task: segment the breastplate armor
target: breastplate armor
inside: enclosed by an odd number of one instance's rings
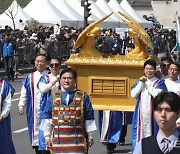
[[[84,99],[84,93],[81,91],[77,90],[73,99],[73,101],[72,105],[63,105],[61,102],[61,96],[62,92],[60,91],[56,92],[53,97],[52,116],[53,131],[52,136],[52,145],[51,149],[52,153],[84,153],[82,154],[87,153],[87,144],[85,135],[84,122],[84,107],[83,103]]]

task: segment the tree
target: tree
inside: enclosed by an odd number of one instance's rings
[[[27,21],[27,26],[25,26],[29,29],[27,30],[32,30],[33,31],[38,28],[39,24],[39,22],[38,22],[32,18],[30,19],[32,20]]]
[[[13,23],[13,28],[15,31],[15,18],[18,12],[18,7],[20,6],[18,6],[16,1],[13,1],[13,2],[5,12],[6,15],[10,18],[11,18],[11,19]]]

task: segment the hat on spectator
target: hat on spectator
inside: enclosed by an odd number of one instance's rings
[[[35,33],[33,33],[31,37],[30,38],[30,39],[35,40],[37,40],[37,34]]]
[[[53,34],[51,34],[50,37],[51,41],[53,39],[56,39],[56,36]]]

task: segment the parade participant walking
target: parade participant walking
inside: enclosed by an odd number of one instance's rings
[[[164,80],[168,78],[168,69],[171,63],[173,63],[172,59],[167,57],[162,57],[161,60],[160,67],[161,71],[160,74],[161,72],[160,76],[161,80]]]
[[[143,138],[153,135],[157,130],[154,120],[153,115],[153,111],[152,106],[154,97],[163,90],[167,90],[167,89],[163,81],[158,79],[159,78],[155,77],[156,71],[156,61],[150,59],[144,62],[144,76],[140,77],[140,79],[133,85],[131,93],[131,96],[137,100],[134,113],[133,115],[132,128],[132,150],[134,150],[134,146],[135,148],[137,142],[138,142]]]
[[[179,80],[178,76],[180,72],[180,64],[175,62],[174,62],[172,63],[171,63],[168,69],[168,74],[169,78],[165,79],[165,83],[168,90],[169,91],[176,93],[180,98],[180,78]],[[177,121],[177,124],[179,120],[180,122],[180,117]]]
[[[15,90],[14,89],[9,83],[4,80],[3,80],[0,78],[0,112],[0,146],[0,154],[16,154],[12,139],[11,128],[11,120],[10,116],[11,100],[12,96]]]
[[[127,128],[127,124],[131,124],[132,122],[132,112],[127,112],[125,113],[120,111],[116,111],[104,110],[105,111],[100,110],[99,113],[99,127],[101,142],[106,145],[107,152],[109,153],[113,153],[115,148],[116,148],[116,144],[119,142],[121,145],[125,144],[125,139]],[[122,116],[124,116],[125,114],[126,118]]]
[[[44,111],[43,120],[40,127],[44,132],[45,137],[47,146],[49,146],[53,154],[54,153],[88,153],[88,147],[91,147],[93,144],[93,140],[92,136],[93,132],[96,128],[94,116],[94,111],[91,103],[89,98],[87,94],[75,88],[76,83],[77,75],[76,71],[70,68],[67,68],[62,71],[60,75],[60,79],[62,90],[56,92],[50,96],[48,100]],[[50,140],[51,135],[52,139]]]
[[[134,154],[164,154],[168,153],[175,154],[179,154],[180,152],[180,148],[179,144],[180,140],[180,134],[176,125],[176,121],[177,119],[180,115],[180,99],[176,93],[172,92],[161,92],[155,97],[154,102],[153,108],[154,110],[154,116],[159,127],[159,130],[157,134],[143,139],[138,143],[133,153]]]
[[[169,78],[165,79],[165,83],[168,90],[169,91],[173,92],[180,96],[180,79],[178,79],[178,76],[180,72],[180,65],[179,63],[175,63],[175,62],[171,64],[170,65],[168,69],[168,74]]]
[[[10,34],[6,34],[5,37],[5,42],[4,42],[2,47],[2,51],[0,52],[1,60],[3,60],[5,69],[6,71],[7,76],[9,81],[12,81],[10,80],[14,81],[14,69],[13,71],[14,65],[14,56],[15,44],[13,44],[13,42],[11,40],[11,36]]]
[[[123,114],[122,119],[122,125],[121,132],[119,140],[119,145],[124,146],[122,145],[126,145],[125,144],[126,139],[125,139],[127,135],[128,125],[131,124],[132,124],[132,120],[133,112],[122,111],[122,116]]]
[[[48,91],[50,95],[54,93],[53,92],[60,90],[60,79],[58,75],[60,75],[61,63],[60,59],[56,57],[52,57],[54,58],[51,58],[49,66],[50,72],[50,74],[43,76],[42,75],[39,81],[38,86],[38,87],[41,93],[48,93]]]
[[[23,82],[23,86],[22,86],[20,99],[18,107],[19,107],[19,113],[20,115],[24,114],[24,108],[26,105],[27,120],[29,133],[30,141],[32,146],[35,150],[36,154],[40,154],[44,152],[45,153],[44,151],[39,151],[38,148],[39,145],[38,144],[39,139],[38,137],[39,129],[38,131],[39,123],[40,105],[40,100],[41,94],[38,88],[37,89],[37,85],[41,76],[44,75],[48,74],[48,73],[45,69],[47,64],[46,57],[45,55],[40,54],[38,55],[37,55],[35,59],[35,63],[36,71],[29,74]]]
[[[41,76],[41,77],[38,84],[38,88],[42,95],[41,96],[40,105],[41,103],[40,112],[40,116],[39,123],[41,123],[42,119],[42,114],[44,111],[44,107],[45,109],[46,102],[49,96],[53,94],[55,92],[61,89],[60,80],[60,76],[61,60],[56,57],[52,57],[50,61],[49,68],[51,73],[47,75]],[[46,148],[44,136],[44,134],[42,130],[39,130],[39,149],[43,149],[45,150]]]

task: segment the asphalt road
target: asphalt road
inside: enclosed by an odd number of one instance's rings
[[[24,75],[17,79],[16,78],[14,82],[10,82],[16,90],[12,100],[11,117],[12,132],[14,145],[15,145],[16,153],[19,154],[32,154],[34,153],[31,147],[28,134],[27,126],[26,115],[24,115],[20,116],[18,112],[18,105],[22,83],[23,78],[27,75],[26,74]],[[105,145],[101,144],[99,136],[99,131],[97,130],[94,135],[94,144],[89,150],[89,154],[103,154],[107,153]],[[124,146],[120,146],[118,145],[114,153],[120,153],[124,154],[127,153],[131,153],[131,125],[129,125],[128,128],[128,133],[126,139],[126,143]],[[98,127],[98,121],[97,123],[98,117],[98,111],[95,111],[95,115],[97,127]]]

